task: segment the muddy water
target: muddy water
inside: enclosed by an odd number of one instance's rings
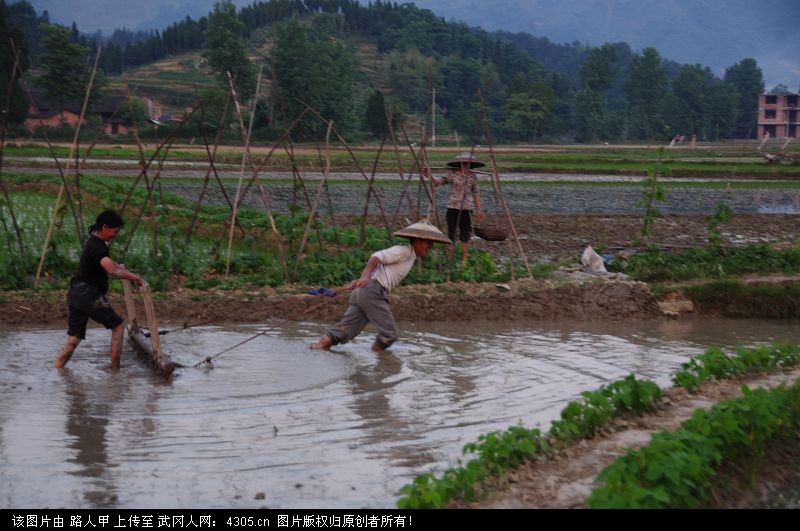
[[[121,372],[106,372],[108,331],[91,328],[64,375],[51,367],[65,333],[60,329],[0,329],[0,507],[328,508],[393,507],[400,488],[420,473],[454,465],[462,447],[480,434],[517,424],[547,427],[571,398],[632,372],[668,386],[668,376],[683,362],[712,345],[727,347],[773,341],[800,341],[796,322],[736,320],[680,321],[607,323],[474,323],[423,325],[402,324],[402,338],[390,352],[379,356],[370,353],[371,333],[329,353],[308,349],[324,328],[316,323],[269,323],[269,333],[217,358],[213,369],[181,369],[172,384],[156,380],[132,353],[126,350]],[[229,326],[187,330],[165,335],[162,342],[175,359],[189,366],[266,328]]]

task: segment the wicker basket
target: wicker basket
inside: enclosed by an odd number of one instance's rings
[[[503,241],[509,236],[506,230],[500,228],[487,226],[473,226],[473,228],[475,235],[482,239],[489,241]]]

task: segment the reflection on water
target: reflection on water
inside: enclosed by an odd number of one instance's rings
[[[65,397],[67,402],[66,427],[70,447],[76,452],[74,456],[67,460],[80,466],[71,474],[92,478],[92,488],[84,492],[85,504],[91,507],[106,507],[115,505],[117,501],[116,487],[110,474],[106,474],[109,463],[106,442],[106,429],[112,416],[112,405],[125,397],[117,393],[125,387],[114,385],[110,386],[99,382],[100,387],[110,391],[117,396],[94,396],[95,400],[90,400],[86,393],[98,388],[81,380],[72,372],[64,374],[65,386]]]
[[[182,369],[173,383],[160,382],[129,350],[124,353],[122,372],[108,373],[105,330],[92,328],[63,375],[51,367],[63,337],[62,329],[0,329],[0,350],[5,370],[0,372],[0,504],[5,507],[169,507],[180,508],[273,507],[392,507],[402,486],[424,471],[442,471],[461,457],[461,448],[481,434],[518,424],[547,428],[570,399],[632,372],[665,386],[680,364],[710,346],[730,347],[777,341],[800,342],[795,322],[701,319],[614,323],[474,323],[402,324],[401,338],[388,353],[372,354],[370,333],[329,353],[308,349],[323,328],[318,324],[273,322],[265,335],[217,358],[213,369]],[[189,366],[264,329],[259,326],[232,326],[185,330],[164,337],[163,344],[177,360]]]

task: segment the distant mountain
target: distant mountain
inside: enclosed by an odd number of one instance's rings
[[[678,62],[708,66],[718,75],[723,75],[725,68],[747,57],[754,57],[764,72],[767,88],[781,82],[794,90],[800,90],[800,31],[796,28],[800,17],[800,0],[415,0],[415,4],[449,20],[457,20],[489,30],[523,31],[559,43],[579,42],[596,45],[606,42],[627,42],[635,51],[650,46],[657,48],[662,56]],[[214,0],[29,0],[38,12],[47,10],[52,21],[67,25],[74,21],[83,33],[92,33],[100,29],[108,36],[116,28],[135,30],[161,29],[188,16],[196,19],[207,14],[213,8]],[[254,0],[233,0],[237,6],[251,5]]]

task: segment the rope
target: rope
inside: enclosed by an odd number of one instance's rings
[[[229,348],[228,348],[212,356],[208,356],[203,360],[192,366],[196,368],[204,364],[213,367],[212,361],[223,354],[232,350],[248,342],[261,336],[274,329],[274,327],[270,327]]]
[[[301,316],[304,316],[315,311],[325,305],[336,297],[334,296],[326,296],[325,300],[307,309],[301,313]],[[340,293],[349,291],[355,288],[350,285],[342,287],[332,290],[337,296]]]
[[[276,327],[272,326],[212,356],[208,356],[193,366],[196,368],[204,364],[208,366],[213,367],[212,361],[216,358],[267,333]],[[319,308],[327,303],[336,297],[325,297],[325,300],[309,308],[302,313],[303,316]],[[336,294],[352,290],[353,288],[349,283],[348,285],[332,290]],[[287,302],[288,298],[277,302]],[[294,297],[296,297],[305,294],[300,294]]]
[[[159,337],[173,332],[185,330],[195,327],[212,324],[222,321],[222,318],[212,320],[196,323],[189,325],[188,323],[184,323],[182,327],[169,330],[162,330],[158,332]],[[151,334],[148,328],[141,328],[144,330],[148,330],[147,332],[143,332],[144,336],[150,338]]]

